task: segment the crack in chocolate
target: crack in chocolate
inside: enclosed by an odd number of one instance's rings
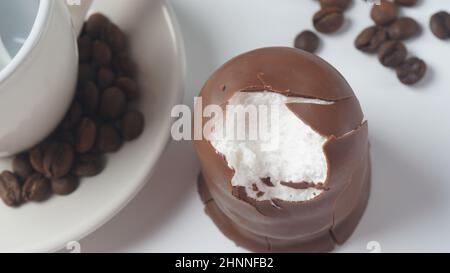
[[[335,236],[332,229],[333,227],[333,226],[328,230],[328,234],[329,234],[331,239],[335,245],[339,245],[338,241]]]
[[[269,177],[265,177],[267,178],[262,178],[261,181],[262,183],[269,187],[274,187],[275,185],[271,182],[271,178]]]
[[[265,73],[258,73],[256,76],[258,80],[262,83],[264,87],[268,86],[265,82],[263,78],[264,74]]]
[[[256,85],[252,85],[238,90],[235,92],[245,92],[249,93],[258,92],[265,92],[263,91],[270,92],[280,94],[289,97],[295,98],[312,99],[320,100],[324,102],[333,103],[344,101],[348,99],[354,98],[356,96],[351,96],[338,99],[327,99],[316,96],[312,96],[302,95],[293,94],[293,91],[290,89],[282,90],[274,89],[272,86],[268,85],[261,85],[263,86]],[[227,102],[224,103],[227,104]]]
[[[264,236],[265,241],[267,245],[267,251],[271,252],[270,251],[272,250],[272,246],[271,245],[268,237]]]
[[[325,188],[324,183],[320,182],[320,183],[307,182],[303,181],[304,182],[280,182],[281,185],[294,189],[300,190],[304,190],[312,188],[319,190],[328,191],[330,187],[326,187]]]
[[[356,97],[352,97],[343,100],[337,101],[327,105],[307,103],[288,103],[286,105],[296,116],[320,135],[328,138],[334,136],[339,138],[356,130],[364,123],[364,116],[360,108],[359,102]]]
[[[339,99],[327,99],[317,96],[296,95],[296,94],[292,95],[291,92],[292,93],[291,89],[281,90],[279,90],[275,88],[270,84],[265,81],[263,77],[264,77],[265,73],[261,72],[260,72],[256,74],[256,76],[257,80],[261,82],[262,86],[255,85],[251,85],[247,87],[237,90],[237,92],[260,92],[267,91],[280,94],[291,97],[310,99],[314,99],[321,100],[327,102],[338,102],[357,97],[353,94],[352,96],[344,97],[343,97]]]

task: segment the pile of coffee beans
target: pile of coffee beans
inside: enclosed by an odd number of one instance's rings
[[[402,6],[411,7],[417,4],[417,0],[381,0],[379,5],[373,5],[370,15],[375,24],[363,30],[356,38],[354,44],[357,49],[366,53],[377,53],[379,61],[383,66],[395,69],[399,80],[406,85],[412,85],[420,81],[426,73],[427,67],[426,63],[421,59],[414,57],[408,57],[408,51],[403,41],[417,36],[421,33],[421,27],[414,18],[400,16],[400,10]]]
[[[400,82],[406,85],[412,85],[417,83],[424,78],[427,71],[427,64],[422,60],[416,57],[410,56],[407,48],[403,42],[408,39],[418,36],[421,32],[422,28],[415,19],[405,16],[401,16],[401,11],[403,7],[412,7],[417,5],[418,0],[379,0],[379,5],[376,1],[372,1],[372,7],[370,13],[370,17],[374,21],[374,25],[365,28],[356,38],[353,45],[359,50],[366,53],[376,53],[381,64],[386,67],[394,69]],[[351,4],[353,0],[314,0],[320,3],[321,8],[313,17],[313,26],[319,32],[326,34],[332,33],[338,31],[342,26],[345,19],[344,12]],[[443,40],[450,39],[450,14],[445,11],[439,11],[432,16],[430,20],[430,27],[435,36]],[[300,33],[296,38],[294,42],[294,47],[313,53],[316,52],[321,42],[317,34],[309,30]],[[367,3],[371,3],[367,0],[362,0]]]
[[[139,90],[135,80],[136,66],[130,56],[126,36],[118,27],[102,14],[94,14],[87,21],[78,40],[79,52],[79,71],[76,95],[68,112],[59,126],[50,136],[35,147],[28,151],[16,156],[13,161],[12,171],[4,171],[0,176],[0,197],[6,205],[16,207],[28,202],[41,202],[48,199],[52,194],[61,195],[69,195],[77,189],[81,178],[95,176],[101,173],[105,166],[105,154],[118,151],[125,141],[132,141],[140,136],[144,128],[144,118],[142,113],[132,108],[132,104],[139,96]]]

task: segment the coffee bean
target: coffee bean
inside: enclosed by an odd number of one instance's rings
[[[85,30],[86,34],[90,36],[93,39],[101,38],[104,34],[108,25],[110,24],[110,20],[105,16],[104,15],[99,13],[96,13],[90,16],[85,24]]]
[[[90,81],[94,81],[96,76],[95,69],[90,65],[92,64],[85,63],[81,63],[79,64],[78,79],[78,85],[82,86],[88,82]]]
[[[29,155],[25,154],[21,154],[14,157],[12,165],[13,165],[13,170],[17,177],[21,179],[21,181],[25,181],[34,171],[29,160]]]
[[[69,144],[65,143],[51,143],[45,150],[44,157],[43,161],[44,173],[47,177],[55,179],[60,178],[65,176],[69,173],[72,168],[74,160],[74,153],[73,149]]]
[[[116,87],[112,87],[105,90],[102,95],[100,105],[100,115],[106,119],[110,119],[114,120],[120,117],[124,112],[126,108],[126,98],[123,91]]]
[[[344,10],[348,7],[351,2],[351,0],[320,0],[320,4],[322,8],[330,7],[334,8],[338,8],[342,10]]]
[[[450,38],[450,14],[445,11],[441,11],[436,13],[431,17],[430,22],[430,27],[435,36],[439,38],[440,39],[446,39]]]
[[[41,174],[35,173],[28,177],[22,189],[22,197],[24,201],[40,202],[46,200],[49,196],[51,192],[50,189],[50,181]]]
[[[384,43],[383,43],[380,47],[378,51],[378,56],[380,61],[384,66],[389,67],[395,67],[399,65],[406,59],[407,55],[407,50],[403,43],[396,41],[389,41]]]
[[[313,20],[313,24],[316,30],[323,33],[331,33],[335,32],[339,29],[340,29],[343,24],[344,20],[344,17],[341,10],[337,8],[323,8],[315,14],[314,13]]]
[[[364,52],[372,53],[377,51],[381,44],[383,44],[386,40],[387,42],[387,33],[384,29],[384,28],[377,26],[373,26],[365,29],[358,35],[355,41],[355,47],[360,50]]]
[[[80,103],[76,100],[74,100],[74,101],[70,107],[69,110],[63,120],[58,127],[56,132],[54,133],[59,136],[63,132],[67,131],[71,131],[72,129],[77,127],[83,115],[83,111]]]
[[[112,59],[112,53],[110,47],[105,43],[98,40],[94,42],[93,47],[93,53],[92,51],[93,57],[93,61],[100,66],[107,66],[111,63]]]
[[[21,194],[21,186],[18,179],[17,178],[14,174],[8,171],[4,171],[0,176],[0,197],[6,205],[11,207],[15,207],[20,205],[22,201]]]
[[[389,38],[393,40],[402,40],[410,38],[415,36],[420,33],[421,28],[419,24],[413,18],[407,17],[403,17],[398,19],[397,19],[392,23],[388,26],[387,30]]]
[[[106,30],[106,40],[110,47],[115,51],[121,51],[125,49],[126,45],[126,39],[125,35],[120,28],[117,25],[110,23]]]
[[[32,149],[31,150],[29,154],[29,159],[32,166],[35,171],[44,174],[45,172],[43,165],[44,155],[44,154],[46,147],[46,145],[40,145],[38,146],[37,146]]]
[[[85,62],[89,61],[91,57],[92,51],[92,42],[90,38],[86,35],[82,36],[81,35],[78,39],[78,44],[79,60]]]
[[[401,6],[409,7],[413,6],[417,4],[418,0],[394,0],[394,3]]]
[[[75,146],[76,142],[76,140],[75,133],[74,133],[71,128],[70,130],[63,130],[58,133],[54,138],[60,142],[62,142],[70,144],[71,146]]]
[[[83,107],[84,113],[91,116],[96,114],[98,109],[100,93],[96,85],[92,82],[87,82],[84,87],[80,89],[80,100]]]
[[[51,186],[53,193],[63,196],[69,195],[74,192],[77,188],[79,184],[79,180],[76,176],[70,175],[67,176],[59,179],[53,179],[51,182]]]
[[[134,100],[138,98],[139,96],[139,91],[138,86],[136,82],[130,78],[126,77],[121,77],[116,80],[114,84],[124,92],[128,100]]]
[[[90,151],[93,147],[95,143],[97,131],[97,127],[95,122],[92,119],[88,118],[83,118],[77,130],[76,143],[76,151],[79,153],[86,153]]]
[[[62,127],[65,130],[69,130],[77,126],[79,122],[80,122],[83,115],[83,110],[81,104],[77,101],[79,100],[74,100],[68,112],[65,117],[63,122]]]
[[[102,172],[103,168],[103,164],[102,159],[99,155],[83,155],[79,157],[75,166],[74,172],[76,176],[81,177],[90,177],[95,176]]]
[[[130,111],[126,113],[121,121],[121,125],[122,133],[123,136],[126,141],[131,141],[137,138],[142,134],[144,126],[144,117],[141,112],[137,111]]]
[[[314,32],[310,31],[303,31],[297,36],[295,40],[294,45],[296,48],[304,50],[308,52],[313,53],[318,49],[319,43],[319,38]]]
[[[97,146],[98,150],[102,153],[108,153],[115,152],[119,150],[122,144],[121,136],[119,132],[115,127],[114,125],[110,124],[105,124],[100,127],[97,140]]]
[[[426,74],[427,66],[425,62],[418,58],[414,57],[407,60],[396,68],[397,75],[400,81],[404,84],[408,85],[412,85],[420,81],[424,76]]]
[[[129,54],[125,52],[118,52],[113,61],[113,68],[115,69],[116,75],[123,76],[133,77],[136,73],[136,65]]]
[[[102,68],[98,71],[97,76],[97,81],[98,87],[102,90],[110,86],[111,86],[114,81],[115,76],[112,70],[108,68]]]
[[[381,0],[380,5],[373,5],[371,12],[371,17],[376,24],[381,25],[386,25],[392,22],[397,18],[398,14],[398,7],[393,3],[389,1],[385,0]]]

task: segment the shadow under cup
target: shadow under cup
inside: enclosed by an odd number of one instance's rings
[[[0,3],[0,70],[4,68],[19,51],[30,34],[39,10],[40,0],[1,0]]]

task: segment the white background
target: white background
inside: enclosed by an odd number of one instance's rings
[[[347,21],[342,31],[336,35],[322,36],[323,45],[318,54],[337,68],[347,79],[360,99],[370,126],[373,168],[373,186],[369,206],[357,230],[347,243],[336,251],[366,251],[367,242],[375,240],[379,242],[383,251],[450,251],[450,41],[443,42],[433,37],[428,27],[428,18],[441,8],[450,11],[450,0],[422,0],[420,6],[413,8],[404,8],[401,12],[417,19],[425,29],[420,37],[407,42],[407,46],[412,54],[424,59],[430,67],[427,77],[422,83],[412,88],[401,85],[392,71],[381,66],[375,57],[363,54],[354,49],[353,40],[363,28],[370,25],[369,6],[360,0],[354,0],[354,4],[346,14]],[[171,142],[156,168],[156,172],[145,188],[129,205],[107,224],[81,241],[82,251],[133,252],[234,252],[244,251],[223,236],[204,213],[202,205],[196,191],[196,179],[199,168],[192,145],[186,142],[177,143]],[[311,17],[318,8],[316,1],[306,0],[172,0],[186,44],[188,68],[187,88],[184,102],[190,105],[206,79],[221,64],[236,55],[255,48],[274,45],[291,46],[294,38],[300,31],[311,27]]]

